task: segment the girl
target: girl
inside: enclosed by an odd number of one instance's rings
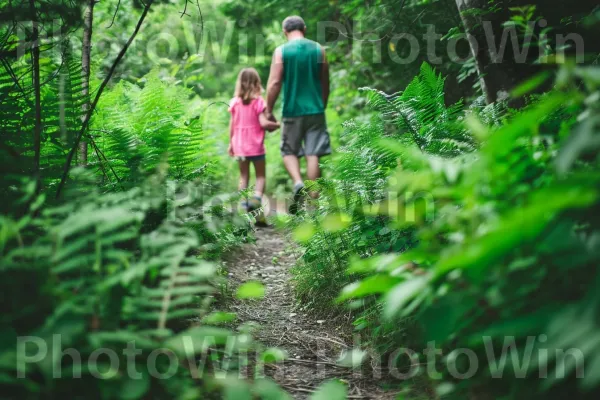
[[[280,127],[280,123],[269,120],[265,114],[266,104],[261,95],[263,90],[258,72],[253,68],[246,68],[239,73],[235,91],[235,97],[231,100],[229,110],[231,114],[230,127],[230,142],[228,150],[230,156],[234,157],[238,160],[240,171],[239,191],[248,188],[249,178],[249,166],[251,161],[254,166],[256,177],[256,183],[254,197],[248,202],[242,204],[249,212],[260,208],[266,183],[265,152],[264,144],[265,130],[272,131]]]

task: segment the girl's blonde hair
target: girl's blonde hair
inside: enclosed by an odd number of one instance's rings
[[[239,73],[236,85],[235,93],[235,97],[241,98],[244,104],[248,104],[254,99],[260,97],[263,89],[261,84],[261,80],[259,75],[257,71],[253,68],[245,68]]]

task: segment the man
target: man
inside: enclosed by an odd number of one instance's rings
[[[290,16],[283,21],[283,31],[287,39],[287,43],[277,48],[273,56],[267,90],[267,117],[273,121],[273,108],[283,86],[283,120],[281,146],[280,148],[285,167],[293,181],[293,203],[290,207],[290,213],[296,213],[304,196],[304,185],[300,170],[299,157],[305,156],[307,164],[307,176],[310,181],[320,177],[319,157],[332,153],[326,125],[325,115],[330,89],[329,69],[324,48],[314,41],[305,38],[306,26],[304,20],[297,16]]]

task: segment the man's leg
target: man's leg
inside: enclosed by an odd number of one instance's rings
[[[285,167],[293,182],[293,196],[292,203],[289,208],[290,214],[296,214],[301,207],[304,195],[304,185],[301,174],[298,156],[303,154],[302,143],[304,138],[303,117],[296,118],[283,118],[281,152]]]
[[[283,159],[285,167],[289,174],[292,179],[294,185],[303,183],[300,170],[299,158],[295,155],[283,155]]]
[[[300,170],[300,166],[298,157],[294,155],[284,155],[283,158],[285,166],[288,172],[294,183],[293,188],[293,194],[292,203],[289,207],[288,210],[290,214],[295,214],[299,211],[302,206],[304,193],[304,184],[301,175]]]
[[[300,170],[300,165],[298,157],[302,152],[303,130],[303,119],[299,117],[297,118],[284,118],[282,128],[281,145],[280,149],[285,167],[293,182],[294,186],[303,182]]]
[[[319,156],[312,155],[308,156],[307,154],[306,158],[307,162],[307,178],[313,182],[321,176],[320,171],[319,160]],[[318,198],[318,192],[312,191],[310,193],[311,198]]]
[[[319,160],[319,156],[312,155],[308,155],[306,156],[307,164],[307,176],[309,180],[313,180],[313,181],[321,177],[320,171]]]
[[[321,177],[321,173],[319,163],[320,157],[331,153],[331,149],[329,135],[327,131],[325,116],[324,114],[307,117],[306,123],[307,127],[307,131],[305,141],[305,148],[307,163],[307,175],[309,180],[315,180]],[[311,192],[310,194],[312,198],[318,198],[318,192]]]

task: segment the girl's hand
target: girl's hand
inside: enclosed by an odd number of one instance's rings
[[[273,132],[280,128],[281,126],[282,125],[278,122],[272,122],[264,129],[268,132]]]
[[[259,121],[262,128],[269,132],[272,132],[280,128],[281,125],[275,118],[272,114],[268,115],[266,112],[259,115]]]
[[[233,150],[231,144],[228,147],[228,152],[229,156],[233,157],[234,155]]]

